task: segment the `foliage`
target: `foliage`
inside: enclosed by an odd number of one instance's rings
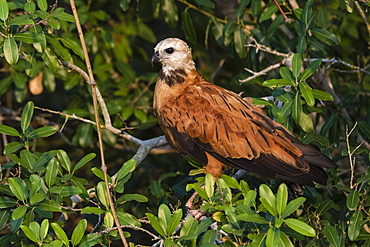
[[[84,30],[86,43],[98,87],[104,98],[114,127],[124,130],[138,138],[148,139],[160,135],[151,106],[154,85],[158,68],[150,68],[151,51],[156,42],[168,36],[178,36],[186,39],[192,47],[201,74],[220,85],[238,91],[247,91],[257,105],[263,105],[270,116],[294,132],[302,142],[315,145],[335,160],[339,168],[329,171],[328,187],[304,188],[302,195],[296,195],[284,183],[258,178],[248,173],[239,181],[225,174],[215,182],[210,176],[197,175],[201,170],[192,171],[190,178],[184,161],[177,156],[149,156],[139,165],[131,158],[136,150],[132,143],[107,130],[102,131],[109,171],[108,180],[118,218],[131,244],[161,244],[168,246],[368,246],[370,242],[368,192],[370,188],[369,149],[370,134],[369,103],[369,18],[366,14],[370,5],[369,1],[336,0],[332,1],[278,1],[287,18],[273,1],[244,0],[231,2],[200,0],[143,0],[139,1],[121,0],[108,3],[104,1],[77,1],[78,14]],[[95,153],[99,153],[93,118],[94,113],[90,88],[76,68],[86,71],[85,57],[79,41],[74,18],[67,2],[0,0],[0,86],[2,147],[0,193],[0,245],[65,246],[120,245],[103,173]],[[202,217],[188,215],[184,204],[191,190],[196,191]],[[46,108],[53,116],[40,112],[42,108]],[[258,97],[272,95],[265,100]]]

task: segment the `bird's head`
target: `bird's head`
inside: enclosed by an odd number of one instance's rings
[[[154,53],[151,60],[152,64],[155,62],[159,62],[162,63],[163,69],[167,71],[169,70],[184,69],[195,69],[195,65],[192,59],[191,49],[183,40],[176,38],[168,38],[159,42],[154,49]]]

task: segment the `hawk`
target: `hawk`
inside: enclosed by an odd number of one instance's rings
[[[161,128],[170,146],[176,151],[191,157],[204,165],[206,173],[211,174],[215,179],[222,175],[224,169],[232,167],[246,170],[265,177],[281,179],[303,185],[314,186],[314,181],[325,186],[327,182],[327,175],[323,168],[334,168],[334,162],[311,146],[302,143],[280,124],[272,120],[246,101],[241,98],[238,94],[208,82],[197,71],[192,56],[191,49],[185,42],[177,38],[168,38],[159,42],[154,49],[152,62],[160,62],[162,66],[156,83],[153,106]]]

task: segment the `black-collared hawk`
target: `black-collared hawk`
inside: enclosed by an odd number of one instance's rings
[[[334,162],[311,146],[302,143],[280,124],[272,120],[243,99],[236,93],[208,82],[197,72],[192,56],[191,49],[185,42],[177,38],[167,38],[156,45],[152,58],[152,62],[160,62],[162,66],[156,84],[154,98],[154,109],[159,121],[160,126],[167,140],[173,149],[202,163],[205,167],[205,172],[210,174],[217,178],[221,175],[224,169],[231,167],[247,170],[262,176],[285,180],[304,185],[313,186],[315,182],[325,185],[327,181],[327,175],[323,168],[334,168]]]

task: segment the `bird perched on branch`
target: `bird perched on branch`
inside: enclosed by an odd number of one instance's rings
[[[265,177],[276,178],[304,185],[313,186],[315,182],[325,185],[327,181],[327,175],[323,168],[333,168],[334,164],[331,159],[321,153],[311,146],[303,144],[288,131],[285,127],[269,118],[243,99],[236,93],[207,82],[197,71],[192,57],[191,48],[183,41],[177,38],[167,38],[156,45],[151,61],[163,63],[159,72],[154,95],[154,108],[161,128],[165,135],[167,140],[174,150],[189,156],[205,165],[205,172],[211,174],[215,178],[221,176],[224,169],[231,167],[247,170]]]

